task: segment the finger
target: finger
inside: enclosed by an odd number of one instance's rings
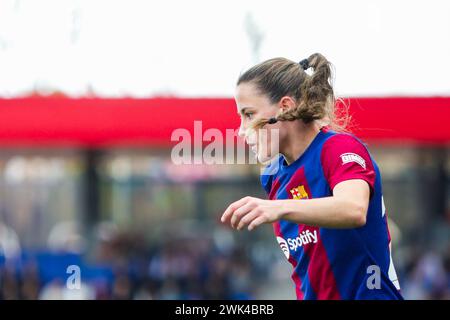
[[[235,210],[231,217],[231,225],[234,229],[238,225],[240,220],[249,213],[255,208],[255,204],[249,201],[249,202],[246,203],[239,208]]]
[[[251,231],[262,224],[266,222],[266,217],[262,216],[264,215],[260,215],[250,223],[248,227],[248,230]]]
[[[239,200],[234,202],[228,206],[228,207],[223,214],[221,218],[221,222],[223,223],[227,222],[235,210],[242,206],[242,204],[243,204],[250,200],[248,199],[251,197],[244,197]]]
[[[237,229],[240,230],[250,223],[255,219],[261,214],[260,210],[258,208],[254,208],[253,210],[243,217],[241,219],[239,223],[238,224]]]
[[[223,214],[221,218],[221,221],[224,223],[228,221],[231,217],[235,210],[239,208],[245,201],[246,197],[244,198],[243,198],[230,204]]]

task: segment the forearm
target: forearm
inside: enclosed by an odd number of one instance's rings
[[[281,212],[279,218],[300,224],[322,227],[335,228],[351,228],[360,227],[364,225],[366,221],[367,206],[362,205],[357,202],[342,198],[332,196],[329,197],[301,200],[273,200],[279,202]]]

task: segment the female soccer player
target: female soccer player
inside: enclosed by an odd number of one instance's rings
[[[235,99],[241,119],[239,135],[245,139],[261,162],[271,160],[261,177],[261,182],[270,200],[249,197],[245,197],[231,204],[222,215],[221,221],[239,230],[247,227],[250,231],[264,223],[272,223],[276,238],[284,254],[293,267],[292,277],[298,299],[402,299],[399,285],[390,252],[390,239],[385,208],[382,195],[380,171],[365,146],[355,136],[336,129],[342,120],[335,117],[335,100],[331,80],[331,65],[323,55],[316,53],[298,63],[282,58],[270,59],[251,68],[241,75],[237,83]],[[278,135],[272,134],[275,129]]]

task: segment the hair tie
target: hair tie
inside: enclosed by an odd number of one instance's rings
[[[274,124],[279,121],[274,117],[273,117],[269,119],[267,123],[270,124]]]
[[[299,63],[303,69],[303,70],[307,70],[310,67],[308,59],[304,59],[299,62]]]

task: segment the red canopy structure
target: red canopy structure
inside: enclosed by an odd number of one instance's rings
[[[200,99],[166,98],[138,99],[127,98],[113,99],[90,98],[74,99],[62,97],[28,97],[12,99],[0,99],[0,146],[19,147],[87,147],[156,146],[165,147],[175,144],[171,140],[171,133],[178,128],[185,128],[193,134],[194,121],[201,120],[203,130],[210,128],[217,128],[225,134],[225,129],[235,129],[240,125],[234,99]],[[386,97],[384,98],[352,98],[346,99],[354,125],[352,131],[364,140],[393,143],[400,142],[408,142],[424,144],[448,144],[450,140],[450,97]]]

